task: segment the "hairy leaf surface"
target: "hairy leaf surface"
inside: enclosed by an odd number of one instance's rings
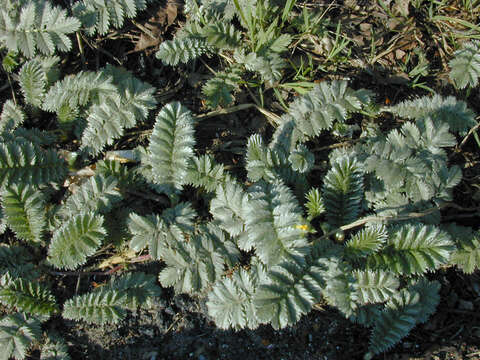
[[[186,181],[189,160],[193,155],[193,147],[195,143],[193,135],[193,118],[191,113],[177,101],[164,106],[156,117],[156,121],[150,141],[149,149],[150,155],[150,162],[155,180],[167,194],[181,190],[183,185]]]
[[[22,182],[36,186],[50,182],[60,182],[66,176],[66,169],[64,160],[59,158],[57,154],[54,150],[44,150],[30,142],[20,140],[6,143],[0,143],[0,186]]]
[[[299,225],[303,224],[302,219],[301,211],[297,202],[290,190],[284,185],[278,182],[271,184],[262,181],[249,188],[250,199],[247,204],[245,214],[248,238],[248,246],[243,249],[247,251],[251,248],[254,247],[260,260],[270,267],[277,264],[290,257],[300,256],[301,257],[308,253],[307,243],[303,233]]]
[[[451,251],[454,250],[454,245],[448,233],[440,230],[434,226],[430,225],[412,225],[409,224],[395,227],[389,232],[389,238],[386,244],[380,252],[369,257],[368,262],[371,267],[379,267],[393,271],[396,273],[409,275],[414,274],[421,274],[429,270],[435,270],[440,266],[448,262]]]
[[[5,214],[8,226],[13,230],[18,238],[34,242],[40,242],[46,225],[45,218],[45,199],[42,193],[29,185],[11,185],[4,190],[2,194],[3,202],[2,200],[4,214]]]
[[[50,290],[43,284],[26,280],[20,278],[14,279],[8,275],[4,275],[0,280],[0,301],[3,305],[8,306],[15,307],[18,311],[41,315],[47,315],[57,310],[58,308],[55,299]]]
[[[88,257],[94,254],[101,244],[106,235],[106,232],[103,227],[103,217],[92,212],[88,213],[82,213],[73,216],[63,224],[61,228],[57,230],[54,234],[48,249],[48,261],[57,268],[74,269],[85,263]]]

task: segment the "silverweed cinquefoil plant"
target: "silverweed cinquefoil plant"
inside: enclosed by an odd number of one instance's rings
[[[441,210],[453,205],[453,190],[463,178],[460,167],[449,163],[446,150],[457,145],[457,136],[476,126],[475,115],[462,101],[438,95],[415,99],[379,109],[403,120],[401,126],[384,133],[373,122],[365,126],[355,145],[330,151],[326,167],[318,166],[318,154],[311,149],[311,140],[349,121],[352,114],[360,117],[376,108],[372,91],[351,88],[347,81],[322,82],[290,103],[269,140],[255,133],[246,142],[244,157],[246,179],[228,170],[211,155],[201,154],[194,135],[202,121],[178,101],[157,107],[155,88],[121,67],[108,66],[63,76],[58,52],[71,49],[69,35],[79,30],[89,34],[105,34],[111,27],[118,28],[148,5],[146,1],[78,1],[70,13],[45,1],[19,1],[3,1],[0,23],[0,42],[7,50],[20,52],[23,62],[15,74],[19,91],[16,98],[3,101],[0,122],[0,302],[5,313],[0,320],[0,359],[24,359],[34,343],[44,358],[69,359],[68,348],[61,337],[47,330],[51,318],[98,324],[118,323],[138,307],[148,307],[164,288],[173,287],[174,291],[206,300],[208,316],[222,329],[254,329],[265,323],[277,329],[295,324],[318,303],[328,304],[349,319],[372,330],[364,359],[370,359],[394,346],[418,324],[429,320],[440,300],[440,283],[425,276],[441,268],[453,266],[470,275],[480,264],[480,235],[476,230],[443,221]],[[291,40],[275,31],[286,19],[279,7],[273,28],[262,21],[266,2],[244,1],[252,7],[241,7],[241,0],[225,1],[223,12],[244,10],[236,15],[248,36],[248,50],[234,55],[245,68],[233,67],[203,89],[214,107],[226,101],[242,70],[258,71],[263,82],[276,81],[276,62]],[[233,51],[244,35],[215,18],[217,1],[186,1],[190,19],[183,36],[161,45],[158,55],[167,65],[189,60],[191,52],[205,53],[215,46]],[[104,272],[107,279],[102,285],[73,294],[64,301],[57,294],[55,276],[101,269],[110,264],[121,264],[122,271]],[[129,129],[148,125],[149,115],[154,115],[153,128],[143,144],[131,149],[119,141]],[[457,55],[451,66],[465,66],[465,57],[476,58],[474,42]],[[454,69],[451,77],[458,87],[475,86],[477,78],[465,79]],[[149,274],[130,264],[141,260],[158,264]],[[42,128],[38,117],[50,119]]]

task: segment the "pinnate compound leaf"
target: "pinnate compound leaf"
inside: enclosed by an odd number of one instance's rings
[[[451,235],[454,240],[457,249],[451,254],[450,263],[455,265],[467,274],[472,274],[475,270],[480,268],[480,232],[476,232],[469,228],[456,225],[450,224],[446,229]]]
[[[94,254],[101,244],[106,236],[106,232],[103,226],[103,217],[92,212],[88,213],[82,213],[73,216],[64,223],[61,228],[56,231],[53,236],[48,251],[48,262],[57,268],[64,269],[74,269],[85,263],[88,257]]]
[[[255,134],[249,137],[247,145],[246,164],[246,169],[248,172],[248,177],[253,181],[257,181],[267,176],[268,172],[271,168],[273,164],[269,161],[270,153],[266,147],[262,138],[259,134]]]
[[[21,313],[13,313],[15,314],[8,315],[0,319],[0,350],[0,360],[8,360],[12,358],[19,360],[24,359],[28,350],[33,342],[41,340],[41,322],[34,318]]]
[[[56,82],[48,91],[45,97],[45,101],[42,106],[44,110],[58,113],[63,108],[75,109],[86,106],[90,102],[97,99],[106,97],[116,93],[116,88],[113,82],[113,78],[104,71],[93,72],[91,71],[82,71],[74,75],[70,75],[61,80]]]
[[[437,282],[432,282],[422,279],[421,281],[399,292],[387,302],[385,309],[375,321],[370,340],[369,352],[365,356],[366,359],[370,359],[377,354],[388,350],[397,343],[410,332],[417,323],[425,322],[435,310],[439,301],[439,294],[440,284]]]
[[[101,98],[88,108],[87,126],[82,135],[82,144],[81,149],[93,155],[97,155],[107,145],[112,145],[115,139],[119,138],[123,135],[124,130],[136,126],[137,122],[143,121],[147,118],[149,111],[155,107],[156,101],[153,95],[155,89],[148,84],[139,80],[128,71],[108,65],[99,73],[104,73],[107,77],[112,77],[116,88],[116,92]]]
[[[320,215],[325,212],[325,209],[320,190],[317,188],[312,188],[306,195],[305,197],[307,201],[305,204],[307,210],[308,220],[312,220]]]
[[[63,317],[67,319],[78,320],[96,324],[117,323],[126,317],[126,310],[134,310],[139,306],[143,305],[149,302],[153,296],[157,296],[161,293],[161,289],[156,283],[155,277],[141,272],[137,273],[128,273],[117,278],[111,279],[109,283],[96,289],[90,293],[76,296],[66,302],[64,306]]]
[[[375,253],[380,249],[387,240],[388,236],[385,226],[371,226],[361,230],[353,235],[349,241],[345,245],[345,253],[348,258],[353,259],[357,259],[366,257]]]
[[[261,56],[255,53],[251,53],[247,55],[248,60],[244,64],[248,70],[253,71],[259,73],[263,81],[271,85],[278,81],[282,78],[282,71],[286,66],[286,61],[281,57],[277,54],[272,52],[269,55]]]
[[[468,86],[472,88],[478,86],[478,79],[480,75],[480,41],[473,41],[463,44],[462,48],[458,50],[454,53],[454,58],[449,63],[451,70],[449,75],[451,80],[453,81],[456,88],[461,89],[465,88]]]
[[[437,269],[442,265],[448,262],[450,254],[455,248],[450,236],[445,232],[432,225],[413,224],[407,224],[392,228],[389,232],[389,238],[381,251],[373,255],[368,258],[368,263],[371,268],[382,268],[400,274],[410,275],[415,274],[421,274],[427,271]]]
[[[193,233],[193,221],[196,215],[194,210],[189,203],[179,203],[175,207],[164,210],[161,216],[155,215],[140,216],[134,213],[130,214],[128,225],[129,231],[133,236],[129,244],[130,248],[136,251],[140,251],[148,246],[149,253],[153,259],[161,259],[163,255],[163,251],[166,246],[185,241],[184,233]]]
[[[248,251],[250,247],[255,247],[258,256],[261,261],[268,266],[272,266],[280,262],[290,256],[298,256],[302,257],[309,252],[306,239],[300,225],[303,224],[302,215],[297,201],[289,188],[279,182],[272,184],[261,181],[250,187],[249,192],[250,197],[245,210],[246,227],[248,236],[248,243],[249,247],[244,249]]]
[[[187,176],[187,183],[197,187],[204,187],[208,192],[213,192],[220,186],[229,179],[229,175],[224,170],[223,164],[216,164],[212,156],[207,155],[203,155],[199,157],[195,156],[191,159]]]
[[[177,293],[186,293],[191,294],[205,290],[210,285],[220,278],[223,273],[224,265],[230,255],[236,256],[233,254],[229,254],[229,248],[234,244],[228,244],[225,238],[220,238],[212,231],[206,229],[199,235],[192,235],[187,243],[178,242],[172,246],[164,249],[162,258],[168,266],[159,274],[160,283],[165,287],[173,286]]]
[[[77,215],[84,212],[94,212],[104,214],[111,210],[115,204],[122,200],[122,196],[117,189],[118,181],[112,176],[106,177],[100,174],[98,174],[91,177],[80,186],[73,194],[68,197],[63,206],[59,210],[58,215],[63,219],[69,218],[73,215]]]
[[[436,122],[443,123],[447,123],[453,132],[465,133],[471,128],[476,125],[475,114],[467,105],[464,101],[460,101],[452,96],[446,97],[436,94],[433,96],[426,96],[412,100],[405,101],[394,106],[383,109],[404,118],[411,119],[421,119],[428,116]]]
[[[140,306],[146,304],[153,297],[159,296],[161,293],[161,288],[157,285],[155,276],[146,274],[142,272],[135,272],[126,274],[111,280],[108,286],[113,291],[115,291],[121,294],[122,298],[121,302],[123,307],[131,310],[135,310]]]
[[[57,153],[53,150],[42,150],[39,146],[27,141],[18,140],[12,142],[4,143],[0,143],[0,186],[21,182],[36,186],[51,182],[60,182],[65,176],[67,171],[64,160],[58,157]]]
[[[354,285],[357,291],[357,301],[362,304],[384,302],[391,298],[397,291],[400,284],[399,279],[389,272],[383,271],[375,271],[367,270],[365,271],[354,271],[353,274],[356,280],[356,284]]]
[[[124,299],[121,293],[108,288],[82,295],[78,295],[66,301],[64,305],[62,316],[66,319],[83,321],[90,324],[96,324],[117,323],[125,317],[126,312],[123,306]]]
[[[25,247],[14,246],[0,245],[0,276],[8,273],[14,277],[21,277],[27,279],[33,278],[36,274],[33,270],[33,266],[31,256]]]
[[[42,64],[39,60],[33,59],[23,65],[19,73],[19,79],[21,90],[24,96],[26,103],[40,108],[42,106],[43,100],[45,93],[46,83],[47,79],[45,71],[43,69]]]
[[[26,129],[22,127],[18,127],[13,133],[8,134],[4,134],[4,138],[6,142],[15,141],[27,141],[39,146],[46,147],[54,144],[56,140],[56,137],[50,133],[46,131],[40,130],[38,128],[34,128]]]
[[[328,172],[324,179],[324,184],[322,188],[323,201],[325,206],[328,221],[330,225],[337,227],[350,223],[357,219],[360,213],[364,190],[363,181],[363,172],[355,158],[344,156],[337,159],[333,162],[332,167]]]
[[[74,17],[67,16],[67,12],[60,7],[54,6],[48,1],[39,2],[38,1],[24,1],[13,9],[2,8],[0,11],[0,40],[10,51],[20,51],[28,58],[32,58],[39,52],[45,55],[53,55],[56,49],[63,51],[68,51],[71,47],[71,41],[68,35],[78,30],[80,26],[79,20]]]
[[[271,323],[274,328],[278,329],[296,323],[302,315],[308,313],[314,304],[318,302],[325,293],[327,285],[326,275],[330,270],[328,265],[330,260],[338,258],[338,249],[320,244],[316,244],[312,249],[311,253],[299,261],[293,261],[283,262],[270,268],[268,272],[261,281],[254,295],[254,302],[259,320],[264,323]]]
[[[160,46],[156,54],[156,58],[161,60],[166,65],[176,65],[180,63],[186,63],[201,56],[209,51],[209,46],[204,38],[185,37],[183,38],[176,38],[173,40],[164,41]]]
[[[237,69],[233,68],[226,72],[220,72],[216,74],[216,76],[208,80],[202,88],[202,94],[206,99],[206,103],[212,110],[220,106],[227,106],[233,102],[234,98],[232,93],[238,88],[238,85],[241,80],[241,74]]]
[[[43,284],[26,280],[21,278],[13,279],[8,275],[4,275],[0,280],[0,301],[3,305],[13,307],[22,312],[30,313],[36,315],[47,315],[57,310],[58,308],[56,304],[55,299],[50,290]]]
[[[291,164],[288,159],[288,155],[290,151],[283,147],[284,143],[277,143],[271,147],[266,146],[262,138],[259,134],[255,134],[249,137],[247,145],[246,164],[249,179],[254,182],[262,179],[272,183],[280,181],[287,185],[295,188],[298,195],[306,191],[307,183],[306,176],[292,169]]]
[[[294,101],[290,106],[289,113],[295,121],[296,127],[303,135],[311,137],[319,135],[321,131],[330,128],[335,120],[342,123],[346,120],[349,113],[361,111],[363,107],[369,104],[372,94],[366,90],[353,90],[347,87],[347,81],[334,81],[330,83],[323,82],[315,87],[308,93]]]
[[[256,288],[257,282],[251,271],[241,269],[234,273],[231,278],[226,277],[215,283],[212,290],[209,294],[207,304],[209,315],[213,317],[217,326],[223,329],[233,328],[238,329],[247,327],[251,329],[257,328],[259,324],[253,302],[253,295]]]
[[[480,268],[480,235],[477,234],[469,241],[465,239],[460,243],[460,248],[452,254],[451,262],[461,269],[467,274],[472,274],[475,270]]]
[[[246,193],[240,185],[233,181],[222,184],[217,187],[215,199],[214,197],[210,204],[210,211],[214,218],[219,221],[219,226],[226,231],[232,236],[236,236],[245,230],[245,210],[248,201],[248,197]]]
[[[106,1],[90,0],[83,0],[75,3],[73,7],[73,12],[76,18],[80,19],[83,27],[89,35],[93,35],[97,32],[101,35],[105,35],[111,27],[118,29],[122,27],[127,18],[135,18],[139,12],[146,9],[147,3],[153,0],[110,0]]]
[[[218,21],[208,25],[202,30],[202,35],[204,35],[211,46],[222,49],[222,48],[233,49],[239,46],[241,38],[241,33],[237,30],[235,28],[233,24]]]
[[[81,149],[94,156],[98,155],[106,145],[112,145],[114,140],[122,137],[125,125],[128,121],[135,120],[134,114],[123,108],[121,96],[117,95],[106,97],[100,104],[94,104],[88,109],[87,126],[82,134],[81,143]],[[132,126],[130,123],[128,127]]]
[[[359,296],[357,288],[358,284],[349,265],[341,261],[339,253],[333,255],[322,261],[324,268],[320,273],[324,278],[326,285],[323,289],[322,295],[328,301],[329,305],[334,306],[339,310],[347,317],[354,315],[358,308]]]
[[[10,133],[16,129],[20,125],[25,121],[25,115],[21,108],[17,105],[10,99],[4,102],[0,119],[0,134],[3,136]]]
[[[43,345],[41,351],[41,355],[40,360],[72,360],[68,352],[68,347],[63,338],[57,336],[49,335],[46,341]]]
[[[129,216],[128,224],[129,232],[133,235],[129,245],[134,251],[140,251],[146,247],[149,249],[149,253],[153,259],[160,259],[162,255],[162,248],[166,245],[167,239],[166,241],[165,225],[161,218],[157,215],[140,216],[140,215],[133,213]],[[183,237],[181,233],[172,233]]]
[[[46,225],[45,218],[45,199],[41,192],[29,185],[12,185],[6,188],[2,194],[3,201],[2,202],[7,224],[15,233],[18,238],[33,242],[40,242]]]
[[[100,174],[107,178],[112,175],[118,182],[118,187],[122,190],[130,188],[139,189],[144,189],[145,185],[145,180],[140,176],[133,170],[123,164],[121,159],[116,159],[113,155],[111,159],[101,160],[98,161],[95,166],[95,170],[96,174]]]
[[[122,99],[122,110],[129,114],[133,114],[133,118],[129,119],[122,123],[122,126],[127,127],[135,127],[135,121],[142,121],[147,118],[151,109],[155,108],[157,101],[154,96],[156,89],[146,82],[142,81],[133,75],[133,73],[124,69],[125,68],[108,65],[102,70],[107,76],[111,76],[119,94]]]
[[[156,182],[167,194],[174,193],[182,189],[182,185],[186,183],[187,179],[189,161],[193,156],[193,147],[195,143],[193,135],[194,131],[193,126],[193,117],[190,111],[177,102],[173,102],[164,106],[156,117],[156,122],[150,140],[150,144],[148,148],[153,175]]]

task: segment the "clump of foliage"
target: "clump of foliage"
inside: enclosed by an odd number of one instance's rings
[[[448,167],[445,149],[457,143],[447,120],[441,120],[434,132],[432,110],[386,135],[373,131],[365,135],[361,144],[349,150],[333,151],[330,155],[330,168],[325,175],[322,188],[310,191],[306,203],[296,196],[291,184],[308,183],[307,176],[315,158],[304,144],[308,139],[329,128],[336,121],[345,121],[352,112],[359,111],[371,102],[371,94],[363,90],[352,91],[345,82],[322,84],[294,102],[268,145],[258,134],[251,137],[246,148],[246,168],[252,185],[247,187],[210,158],[196,155],[194,133],[195,117],[179,103],[166,104],[158,113],[148,146],[137,150],[138,166],[129,169],[118,163],[98,162],[96,174],[85,181],[49,214],[54,220],[50,226],[46,221],[44,204],[48,202],[47,188],[53,182],[60,183],[66,174],[57,155],[51,154],[54,167],[23,167],[21,158],[32,151],[42,153],[41,144],[25,140],[4,140],[10,158],[0,159],[5,175],[2,203],[6,223],[19,238],[36,247],[48,243],[48,264],[59,269],[77,269],[87,262],[109,238],[107,220],[129,198],[128,189],[137,187],[139,181],[170,200],[161,213],[147,213],[141,208],[128,210],[124,225],[129,234],[122,243],[138,254],[145,250],[152,259],[163,261],[166,266],[157,277],[163,287],[174,286],[175,292],[206,296],[209,314],[221,328],[255,328],[263,322],[279,328],[293,324],[323,299],[354,321],[372,328],[369,356],[388,350],[420,322],[426,321],[439,302],[439,283],[426,280],[424,274],[453,263],[469,273],[478,266],[478,243],[473,232],[457,241],[450,231],[440,228],[440,206],[451,199],[451,190],[461,179],[461,170],[455,166]],[[121,321],[127,310],[146,303],[161,292],[152,276],[141,273],[128,273],[89,293],[75,296],[63,304],[63,318],[102,324]],[[58,312],[58,306],[48,287],[23,278],[20,269],[7,263],[0,298],[1,302],[22,314],[42,315]],[[188,183],[212,193],[208,198],[213,220],[202,220],[189,202],[180,201],[183,189]],[[7,102],[2,115],[3,123],[22,111]],[[250,266],[239,268],[239,260],[248,253]],[[79,103],[80,97],[72,92],[69,104]],[[3,246],[4,254],[16,251],[13,247]],[[314,218],[323,223],[319,229],[313,226]],[[17,172],[22,174],[23,183],[18,182]],[[396,113],[405,104],[390,109]]]
[[[176,65],[180,63],[187,63],[205,54],[221,53],[231,59],[231,65],[218,72],[203,85],[202,92],[208,107],[212,108],[229,105],[233,102],[233,94],[241,85],[246,83],[245,78],[249,78],[248,83],[267,88],[274,87],[279,83],[283,76],[283,71],[288,65],[285,55],[294,37],[286,32],[289,16],[289,10],[294,2],[290,2],[284,8],[270,1],[255,1],[251,0],[239,1],[219,1],[221,2],[191,0],[186,2],[185,9],[188,20],[184,28],[173,40],[164,41],[155,56],[167,65]],[[241,29],[236,28],[232,22],[234,18],[240,22]]]
[[[0,231],[4,234],[0,241],[0,302],[7,312],[0,320],[0,343],[4,358],[24,359],[31,345],[39,343],[51,316],[94,324],[118,323],[138,307],[146,307],[167,288],[206,300],[208,314],[221,329],[255,329],[262,323],[277,329],[292,325],[323,301],[351,320],[372,330],[365,360],[392,348],[418,324],[426,322],[440,302],[440,282],[427,279],[427,274],[451,265],[468,274],[480,267],[480,239],[478,230],[442,222],[442,209],[452,204],[454,187],[462,181],[461,167],[450,164],[446,150],[457,145],[457,137],[476,125],[475,114],[462,101],[438,95],[418,98],[380,109],[403,121],[401,127],[384,132],[370,120],[354,146],[331,150],[320,180],[313,175],[319,155],[310,147],[313,139],[347,123],[353,117],[375,113],[375,94],[365,89],[353,89],[346,80],[327,81],[311,86],[311,91],[297,97],[279,119],[271,140],[255,133],[248,138],[244,153],[246,181],[197,149],[195,133],[201,121],[179,101],[166,104],[157,110],[147,142],[106,157],[106,149],[122,147],[118,141],[128,129],[148,124],[149,115],[156,109],[155,88],[122,68],[111,66],[64,76],[54,49],[69,50],[65,37],[83,25],[90,34],[106,32],[111,25],[116,28],[146,6],[146,1],[78,1],[72,17],[45,1],[24,1],[15,4],[5,0],[4,27],[21,38],[13,48],[11,34],[0,36],[8,50],[20,50],[26,59],[17,72],[19,100],[4,100],[0,120]],[[287,18],[280,8],[267,8],[277,17],[267,26],[262,20],[267,2],[245,0],[247,7],[234,0],[218,10],[218,2],[186,2],[190,19],[182,36],[162,44],[157,55],[166,64],[175,65],[216,49],[233,50],[236,63],[207,82],[203,89],[211,108],[232,102],[232,92],[246,71],[256,72],[263,87],[281,79],[284,60],[281,56],[292,39],[279,31]],[[126,265],[140,259],[161,262],[163,268],[156,274],[134,271],[111,271],[105,283],[59,302],[53,276],[119,263]],[[56,13],[65,28],[50,41],[35,30],[31,16],[42,19]],[[41,348],[42,358],[70,358],[64,340],[50,331]],[[465,65],[465,56],[475,58],[476,44],[466,46],[451,63],[456,86],[477,85],[474,74],[468,81],[459,77],[458,68]],[[220,20],[219,14],[238,18],[245,33]],[[51,118],[50,125],[40,130],[34,114]],[[202,209],[186,195],[192,187],[202,199]],[[52,23],[49,17],[41,25],[47,30]],[[247,35],[247,47],[239,47]]]
[[[0,14],[0,43],[11,51],[20,51],[28,58],[32,58],[38,53],[45,55],[53,55],[57,49],[64,52],[71,49],[72,43],[68,35],[73,33],[79,29],[80,25],[80,21],[74,17],[68,16],[66,10],[54,5],[49,1],[44,1],[24,0],[18,1],[2,0]]]

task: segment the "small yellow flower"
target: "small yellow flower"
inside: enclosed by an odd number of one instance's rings
[[[307,232],[308,231],[310,230],[309,226],[306,224],[302,224],[300,225],[296,225],[295,228],[302,230]]]

